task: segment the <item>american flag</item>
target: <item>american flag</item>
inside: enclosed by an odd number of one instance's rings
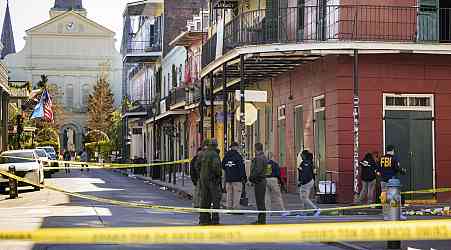
[[[42,99],[44,112],[44,120],[51,122],[55,121],[54,120],[54,118],[52,108],[52,101],[47,89],[45,89],[42,95]]]

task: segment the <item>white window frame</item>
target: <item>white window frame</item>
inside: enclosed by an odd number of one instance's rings
[[[285,105],[280,105],[277,110],[278,110],[277,115],[279,121],[281,120],[285,120],[286,118],[286,105],[284,104]],[[282,109],[284,113],[282,117],[281,114],[281,113]]]
[[[432,172],[433,182],[433,188],[436,188],[436,159],[435,152],[436,154],[435,135],[435,103],[434,94],[404,94],[384,93],[383,96],[383,144],[382,152],[385,152],[386,144],[385,136],[386,134],[386,126],[385,115],[386,111],[394,110],[403,111],[423,111],[432,113],[432,166],[433,174]],[[430,98],[430,107],[420,106],[386,106],[386,97],[411,97]]]
[[[313,97],[313,107],[314,113],[321,112],[321,111],[325,111],[326,104],[324,107],[317,108],[316,105],[316,101],[323,99],[324,99],[325,102],[325,95],[321,95],[319,96]]]
[[[432,94],[398,94],[384,93],[383,96],[383,103],[384,117],[385,115],[385,110],[396,110],[415,111],[431,111],[434,118],[434,95]],[[386,103],[386,98],[389,97],[408,97],[406,98],[413,97],[426,98],[430,98],[430,102],[431,106],[388,106]]]

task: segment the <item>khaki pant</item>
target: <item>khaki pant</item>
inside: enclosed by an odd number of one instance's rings
[[[193,206],[195,208],[199,208],[200,206],[200,192],[199,188],[200,189],[199,185],[195,185],[197,186],[194,186],[193,195],[192,194]]]
[[[267,183],[266,184],[266,207],[268,210],[272,210],[272,202],[278,203],[281,210],[285,211],[286,210],[284,204],[282,196],[281,189],[278,182],[278,178],[274,177],[269,177],[271,178],[266,178]]]
[[[240,207],[240,201],[242,190],[242,182],[226,182],[226,205],[228,209],[239,209]]]
[[[376,179],[373,180],[373,181],[366,182],[368,181],[362,181],[362,189],[360,193],[359,200],[362,203],[367,199],[368,204],[371,204],[376,200],[374,199],[375,195]]]
[[[313,187],[315,183],[314,180],[311,180],[310,182],[304,185],[301,185],[300,189],[299,187],[301,204],[301,209],[305,209],[306,207],[304,206],[308,205],[310,208],[317,209],[317,207],[310,199],[310,194]]]
[[[381,181],[380,183],[381,187],[381,192],[387,192],[388,188],[387,186],[388,182]]]

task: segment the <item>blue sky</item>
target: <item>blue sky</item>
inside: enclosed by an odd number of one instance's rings
[[[16,50],[19,51],[23,48],[24,42],[25,30],[44,22],[49,19],[49,10],[54,4],[54,0],[10,0],[10,9],[15,40]],[[133,0],[83,0],[83,7],[88,11],[88,18],[116,32],[116,47],[118,48],[122,33],[122,14],[127,2],[133,2]],[[6,0],[0,0],[0,12],[1,24],[2,26],[6,7]]]

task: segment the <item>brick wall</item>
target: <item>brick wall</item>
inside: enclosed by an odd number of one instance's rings
[[[170,50],[169,43],[177,37],[181,32],[186,31],[187,20],[192,19],[193,15],[198,14],[202,7],[205,11],[208,7],[206,0],[165,0],[164,3],[164,32],[163,39],[164,43],[163,50],[163,56],[167,54]]]
[[[341,172],[333,177],[338,183],[337,192],[339,201],[351,201],[353,184],[352,169],[353,142],[352,99],[353,92],[352,69],[353,57],[344,56],[327,56],[314,62],[303,65],[291,73],[291,89],[290,85],[290,74],[285,74],[273,80],[273,107],[276,112],[278,106],[286,104],[286,164],[292,191],[295,187],[296,170],[295,165],[296,152],[294,152],[294,107],[298,105],[304,105],[304,143],[306,148],[313,151],[313,124],[312,97],[324,94],[326,99],[326,149],[327,169]],[[451,145],[451,67],[449,63],[451,56],[431,55],[395,54],[397,55],[361,55],[359,66],[360,79],[361,115],[360,154],[370,151],[383,151],[383,93],[410,93],[414,94],[431,93],[435,95],[435,112],[436,174],[438,187],[447,187],[451,185],[451,156],[447,152]],[[278,142],[277,117],[275,112],[273,122],[275,130],[275,142]],[[439,200],[446,200],[451,198],[450,194],[441,194]],[[278,144],[275,143],[275,155],[278,156]],[[290,89],[293,99],[289,99]]]

